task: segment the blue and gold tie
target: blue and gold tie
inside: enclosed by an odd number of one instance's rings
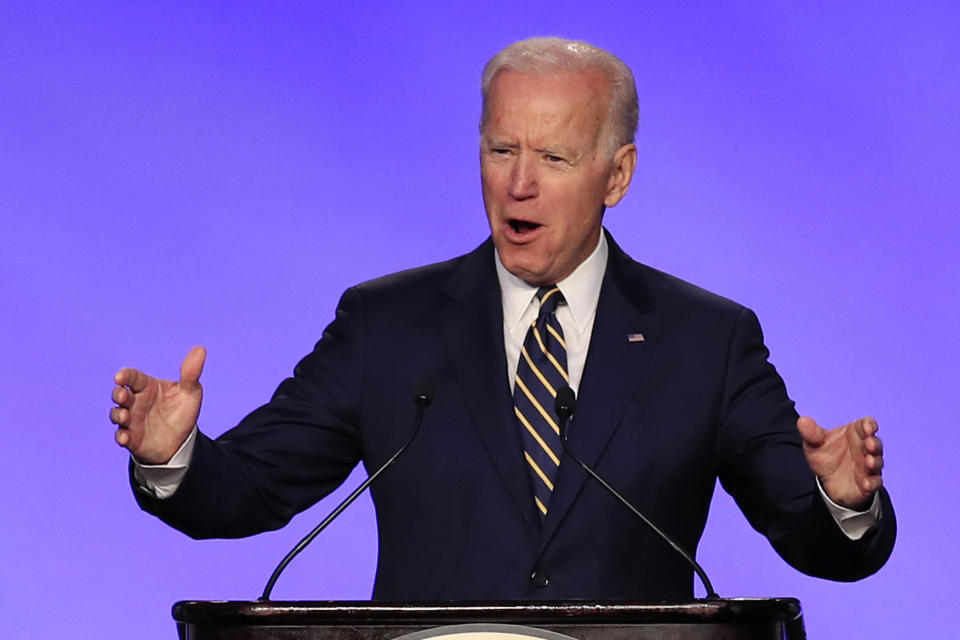
[[[565,300],[559,289],[552,285],[539,288],[536,295],[540,302],[539,314],[528,330],[521,352],[516,375],[514,393],[515,412],[523,437],[524,455],[530,471],[534,490],[534,500],[542,519],[546,515],[562,451],[554,407],[557,390],[569,384],[567,371],[566,350],[562,329],[555,315],[556,307]]]

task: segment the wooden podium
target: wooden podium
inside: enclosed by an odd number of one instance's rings
[[[387,603],[340,601],[317,602],[295,601],[183,601],[175,604],[172,611],[181,640],[398,640],[425,640],[438,637],[444,640],[655,640],[805,640],[800,602],[794,598],[698,600],[680,604],[594,603],[587,601],[519,603],[515,602],[453,603]]]

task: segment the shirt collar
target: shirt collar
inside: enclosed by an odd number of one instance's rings
[[[589,326],[596,311],[603,276],[606,268],[609,249],[605,237],[605,233],[601,232],[597,246],[591,254],[566,278],[557,283],[565,299],[578,330],[582,332]],[[495,265],[502,296],[503,314],[505,325],[512,329],[520,322],[523,315],[532,302],[538,287],[531,285],[509,272],[502,263],[495,250]]]

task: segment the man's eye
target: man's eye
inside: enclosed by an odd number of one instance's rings
[[[561,157],[556,155],[550,154],[548,154],[545,156],[549,163],[559,163],[564,162],[564,158]]]

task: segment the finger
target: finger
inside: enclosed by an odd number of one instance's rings
[[[874,435],[878,430],[878,426],[875,420],[871,417],[867,416],[856,421],[851,424],[856,435],[862,439],[868,438]]]
[[[816,448],[822,445],[826,440],[826,431],[821,427],[811,417],[803,416],[797,420],[797,429],[805,445],[812,448]]]
[[[875,428],[875,423],[871,423],[871,419],[867,418],[862,418],[845,425],[845,430],[847,438],[848,444],[852,452],[855,452],[864,457],[873,453],[874,442],[875,438],[871,433]]]
[[[847,424],[847,434],[861,443],[870,436],[868,430],[868,426],[864,418],[862,418]]]
[[[123,429],[118,429],[115,433],[115,440],[118,445],[125,447],[130,441],[130,434],[127,430]]]
[[[200,346],[195,346],[189,352],[181,365],[180,372],[180,385],[191,390],[199,385],[199,379],[202,372],[206,356],[206,351],[204,347]]]
[[[881,439],[875,436],[872,436],[863,441],[864,447],[866,451],[872,455],[879,456],[883,456],[883,445]]]
[[[110,411],[110,421],[120,427],[124,427],[128,426],[130,418],[130,413],[127,409],[120,407],[113,407]]]
[[[882,478],[878,475],[867,475],[860,483],[860,488],[867,493],[872,494],[879,490],[882,486]]]
[[[116,386],[113,390],[111,397],[114,402],[121,407],[130,408],[133,401],[133,395],[126,387],[120,386]]]
[[[884,461],[882,457],[870,455],[865,458],[864,464],[865,468],[869,474],[880,475],[884,466]]]
[[[124,368],[117,372],[114,377],[114,382],[118,385],[127,387],[136,394],[142,391],[147,387],[150,377],[135,368]]]

